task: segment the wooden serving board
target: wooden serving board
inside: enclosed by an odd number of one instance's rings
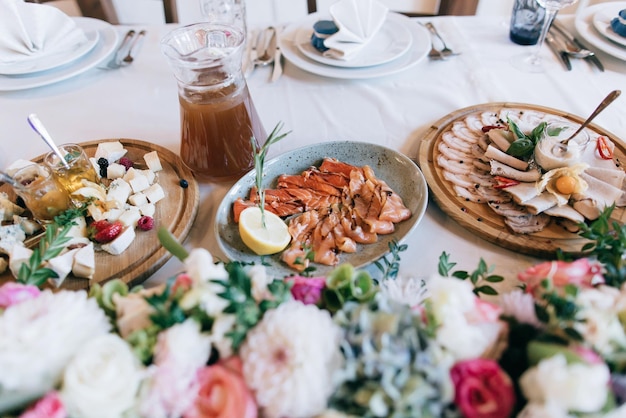
[[[469,202],[456,195],[451,185],[443,176],[443,171],[436,161],[439,154],[438,146],[443,134],[451,129],[453,123],[463,119],[470,114],[491,111],[498,112],[506,108],[538,111],[562,117],[576,123],[582,123],[584,118],[547,107],[526,104],[502,102],[494,102],[463,108],[445,116],[431,126],[420,144],[417,159],[435,200],[442,210],[460,224],[480,237],[505,248],[521,253],[544,258],[554,258],[558,249],[577,255],[581,254],[582,246],[588,241],[573,233],[568,232],[554,222],[542,231],[531,234],[517,234],[508,229],[501,216],[492,211],[487,204]],[[592,123],[587,129],[609,137],[615,144],[615,161],[626,162],[626,149],[623,142],[615,135]],[[613,211],[612,218],[622,223],[626,220],[625,208],[617,208]]]
[[[163,188],[166,197],[155,204],[156,209],[154,214],[155,226],[151,231],[136,230],[136,239],[122,254],[115,256],[102,251],[96,251],[96,271],[92,280],[77,278],[71,275],[66,278],[61,288],[74,290],[87,289],[95,283],[104,283],[117,277],[132,286],[141,283],[160,268],[172,255],[161,246],[157,236],[158,227],[164,226],[181,242],[187,237],[199,207],[199,187],[192,173],[183,163],[179,156],[163,147],[144,141],[120,138],[85,142],[80,144],[90,158],[94,155],[99,143],[110,141],[120,141],[127,151],[126,156],[132,160],[137,168],[147,168],[142,156],[151,151],[157,151],[163,169],[157,173],[157,182]],[[5,184],[0,187],[0,191],[7,192],[10,196],[15,197],[11,187]],[[0,278],[0,283],[14,279],[8,270]],[[181,178],[187,180],[189,186],[183,189],[180,185]],[[32,161],[39,162],[43,161],[43,154]]]

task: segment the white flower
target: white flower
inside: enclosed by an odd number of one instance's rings
[[[139,408],[142,416],[154,418],[169,417],[180,417],[192,402],[197,391],[196,372],[207,363],[211,347],[209,337],[201,333],[199,324],[194,319],[187,319],[184,323],[176,325],[159,334],[155,349],[154,362],[155,366],[151,367],[150,374],[140,396]]]
[[[520,378],[520,385],[525,396],[531,403],[543,404],[549,401],[566,411],[573,411],[585,413],[590,413],[598,411],[603,407],[607,399],[609,387],[610,372],[605,363],[588,364],[576,363],[568,365],[564,356],[560,354],[541,361],[538,365],[527,370]]]
[[[228,304],[228,301],[218,296],[224,289],[221,285],[212,282],[212,280],[228,280],[228,273],[222,263],[214,264],[212,255],[206,250],[202,248],[196,248],[191,251],[189,255],[185,260],[186,272],[191,277],[193,284],[191,289],[183,297],[181,301],[181,306],[188,308],[198,305],[210,316],[216,316],[222,313]]]
[[[576,418],[572,415],[568,414],[567,410],[565,410],[559,405],[552,402],[548,400],[546,403],[537,403],[531,402],[527,403],[523,410],[517,415],[517,418]]]
[[[422,279],[399,277],[396,278],[383,280],[380,284],[380,291],[391,300],[414,308],[420,306],[424,301],[426,294],[426,290],[425,281]]]
[[[503,310],[503,314],[507,316],[514,317],[518,322],[540,327],[542,324],[538,319],[535,312],[534,298],[531,294],[523,292],[521,289],[516,289],[500,296],[499,304]]]
[[[134,355],[130,346],[116,334],[105,334],[92,340],[82,348],[65,370],[61,395],[69,415],[83,418],[96,417],[100,418],[119,417],[133,406],[142,375],[139,361]]]
[[[184,262],[187,274],[191,277],[195,284],[206,282],[210,280],[224,280],[228,279],[228,274],[222,263],[215,264],[212,255],[206,249],[200,248],[192,249]]]
[[[265,299],[271,299],[271,294],[267,287],[269,283],[273,280],[267,275],[267,271],[265,266],[256,264],[247,268],[247,273],[251,279],[252,289],[252,294],[253,298],[257,303]]]
[[[210,340],[212,345],[218,351],[220,358],[225,359],[232,355],[232,344],[233,342],[231,338],[226,336],[229,331],[233,330],[236,324],[236,316],[232,314],[220,314],[214,321],[211,330]]]
[[[489,349],[498,339],[502,326],[499,322],[480,319],[480,314],[477,310],[477,299],[469,282],[453,278],[447,278],[436,275],[430,278],[427,283],[429,298],[438,325],[436,338],[437,342],[450,351],[457,360],[471,359],[479,357]]]
[[[54,294],[48,290],[43,292],[36,298],[27,300],[6,309],[0,317],[0,386],[5,390],[23,390],[27,391],[48,390],[59,381],[64,369],[74,355],[85,347],[86,343],[95,337],[109,332],[110,324],[104,313],[93,299],[88,299],[85,291],[61,291]]]
[[[249,332],[245,341],[240,350],[240,355],[243,362],[243,373],[247,384],[255,393],[256,400],[267,418],[278,418],[287,416],[294,418],[314,416],[325,409],[328,398],[333,393],[332,372],[341,366],[342,357],[339,348],[340,330],[333,322],[328,312],[319,309],[313,305],[305,305],[298,301],[287,301],[274,310],[267,312],[260,323]]]

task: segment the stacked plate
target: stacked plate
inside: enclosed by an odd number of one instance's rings
[[[621,36],[613,31],[611,27],[611,20],[619,15],[620,10],[626,9],[626,2],[611,2],[607,3],[601,3],[588,7],[580,12],[576,17],[575,24],[577,30],[583,39],[599,49],[621,60],[626,60],[626,37]]]
[[[358,55],[348,60],[333,59],[325,56],[311,45],[311,37],[314,23],[320,20],[330,20],[330,16],[320,13],[314,13],[309,15],[304,19],[288,26],[282,33],[279,42],[281,50],[284,56],[295,65],[306,71],[331,78],[360,79],[384,76],[404,71],[424,59],[430,49],[430,38],[427,30],[404,15],[389,13],[385,22],[379,31],[363,50],[359,51]]]
[[[51,56],[39,57],[16,64],[0,64],[0,91],[11,91],[32,88],[50,84],[64,80],[89,70],[103,61],[112,53],[118,43],[118,34],[112,25],[101,20],[83,17],[75,17],[76,25],[86,33],[87,41],[71,50]]]

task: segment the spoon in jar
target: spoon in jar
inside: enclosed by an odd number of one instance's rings
[[[36,114],[30,114],[27,119],[30,125],[42,138],[46,143],[58,157],[61,162],[62,162],[66,169],[70,168],[69,164],[66,161],[64,155],[60,151],[54,142],[41,121]]]
[[[15,188],[20,186],[19,185],[18,182],[12,177],[6,173],[0,171],[0,181],[4,182],[10,185]]]
[[[561,143],[567,145],[570,140],[575,137],[585,128],[590,124],[593,119],[611,104],[614,100],[618,98],[621,93],[621,90],[614,90],[605,97],[605,98],[582,124],[574,133],[567,138],[561,141]]]

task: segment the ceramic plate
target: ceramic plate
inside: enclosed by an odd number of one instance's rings
[[[87,32],[97,31],[99,34],[99,38],[93,49],[81,57],[69,63],[46,71],[29,74],[13,75],[0,75],[0,91],[12,91],[28,89],[47,85],[68,79],[84,72],[96,66],[106,59],[114,50],[118,41],[118,34],[115,28],[110,24],[98,19],[83,17],[78,17],[74,18],[78,26]]]
[[[611,41],[597,31],[594,26],[593,19],[596,13],[607,7],[607,4],[603,3],[587,7],[578,13],[575,20],[575,25],[576,29],[582,38],[590,44],[610,55],[621,60],[626,60],[626,48]],[[611,4],[618,11],[626,7],[626,2],[615,2]]]
[[[27,74],[49,70],[69,63],[85,55],[95,47],[100,37],[100,32],[92,28],[89,30],[84,30],[87,40],[71,49],[66,51],[41,57],[37,57],[17,63],[5,64],[0,65],[0,74],[11,75]]]
[[[126,155],[140,167],[145,166],[142,156],[151,151],[157,151],[163,169],[157,173],[158,183],[164,190],[166,198],[156,203],[154,217],[156,227],[148,231],[136,231],[136,237],[129,247],[119,255],[112,255],[103,251],[97,251],[95,255],[96,270],[92,280],[77,278],[72,275],[68,276],[63,283],[62,288],[71,290],[86,289],[96,283],[102,284],[112,279],[117,278],[132,286],[141,283],[158,270],[171,256],[158,240],[157,231],[159,227],[164,227],[170,231],[179,242],[183,242],[188,235],[198,210],[199,202],[199,187],[190,170],[186,168],[179,156],[170,150],[152,143],[133,139],[118,138],[84,142],[80,144],[88,156],[93,156],[99,143],[110,141],[120,141],[127,151]],[[9,185],[0,183],[0,191],[6,192],[13,197],[14,193]],[[4,281],[13,279],[10,272],[0,273],[0,286]],[[188,187],[183,189],[180,185],[180,178],[188,181]],[[41,163],[43,155],[32,160]]]
[[[298,67],[308,72],[326,77],[344,79],[367,79],[395,74],[407,70],[426,58],[430,48],[430,38],[428,30],[406,16],[395,14],[389,14],[397,17],[397,22],[403,25],[411,34],[411,46],[407,52],[390,62],[384,64],[366,67],[349,68],[327,65],[312,59],[302,53],[295,42],[298,32],[302,28],[302,23],[295,23],[285,28],[279,39],[280,48],[285,58]]]
[[[366,266],[388,253],[388,243],[395,239],[400,242],[414,230],[423,216],[427,205],[428,193],[426,182],[419,168],[406,156],[390,149],[374,144],[345,141],[316,144],[285,153],[267,162],[264,171],[266,182],[265,187],[273,187],[275,179],[282,174],[295,174],[300,173],[313,165],[318,166],[325,157],[333,157],[350,164],[358,166],[370,165],[379,179],[384,180],[402,198],[404,203],[412,212],[411,218],[396,225],[395,233],[388,235],[379,235],[378,243],[367,245],[358,245],[357,252],[352,254],[342,253],[340,257],[340,263],[350,263],[357,268]],[[238,197],[247,198],[250,190],[255,181],[255,172],[251,171],[239,180],[228,192],[218,208],[215,225],[216,238],[224,254],[231,260],[260,263],[261,258],[250,251],[241,240],[237,226],[232,219],[232,204]],[[297,273],[280,261],[280,254],[264,257],[264,261],[269,263],[268,272],[275,277],[282,277]],[[315,274],[325,275],[335,268],[315,263]]]
[[[313,33],[313,24],[319,20],[331,18],[315,13],[308,16],[301,26],[296,35],[296,44],[300,52],[309,58],[323,64],[339,67],[351,68],[366,67],[384,64],[400,57],[412,46],[412,36],[402,15],[390,13],[379,31],[370,42],[354,57],[347,61],[326,57],[311,45],[311,37]]]
[[[611,24],[612,19],[618,16],[618,14],[621,10],[626,9],[626,3],[610,3],[605,5],[602,9],[595,13],[593,17],[593,25],[598,32],[610,40],[616,43],[626,47],[626,37],[621,36],[613,31]]]

